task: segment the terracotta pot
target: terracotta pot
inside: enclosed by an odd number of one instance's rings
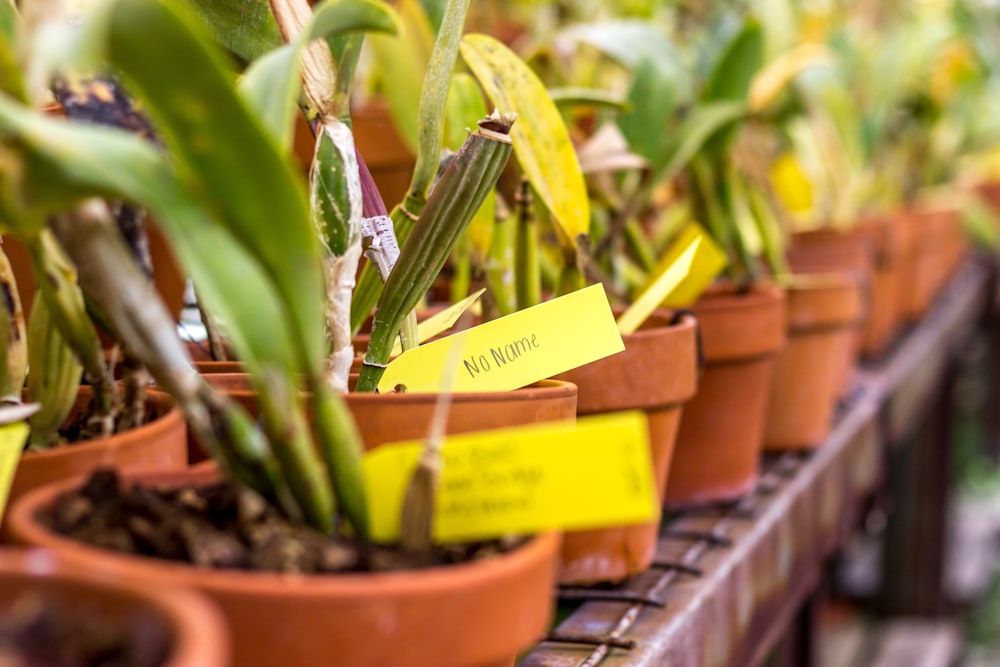
[[[578,388],[567,381],[544,380],[534,385],[510,392],[473,392],[454,394],[445,432],[455,434],[542,422],[575,419]],[[438,394],[424,393],[388,394],[353,393],[344,396],[358,426],[367,450],[383,444],[423,438],[427,434]],[[205,376],[206,381],[238,402],[253,415],[259,415],[258,401],[247,374],[224,374]]]
[[[906,216],[915,237],[913,251],[904,279],[905,288],[904,315],[908,322],[917,322],[922,318],[948,279],[950,270],[948,258],[949,239],[953,235],[957,220],[954,211],[938,209],[911,210]]]
[[[869,295],[868,312],[861,331],[861,354],[867,356],[878,356],[884,352],[903,323],[902,312],[904,260],[908,245],[913,243],[906,236],[908,228],[902,225],[902,218],[897,215],[873,215],[859,220],[855,226],[858,231],[869,235],[874,241],[875,255]]]
[[[107,570],[88,570],[69,563],[50,552],[39,550],[26,551],[9,549],[0,552],[0,604],[5,608],[22,594],[37,594],[77,615],[95,616],[113,627],[136,627],[140,621],[141,636],[131,638],[138,643],[161,637],[168,645],[167,659],[161,667],[218,667],[228,664],[229,648],[228,632],[218,609],[202,596],[189,591],[159,587],[151,587],[142,582],[109,574]]]
[[[658,492],[662,501],[669,471],[683,404],[694,395],[697,384],[697,325],[694,317],[686,316],[672,326],[670,313],[662,312],[653,314],[637,333],[623,336],[625,351],[557,376],[578,386],[577,416],[641,409],[648,417],[650,447]],[[582,585],[621,580],[647,569],[654,559],[659,525],[657,521],[652,523],[564,533],[559,578],[561,583]]]
[[[761,284],[743,295],[726,288],[713,289],[696,303],[693,310],[699,322],[705,366],[699,379],[697,394],[685,405],[665,494],[665,507],[674,508],[737,499],[750,490],[757,480],[771,378],[776,355],[785,345],[785,298],[782,289]]]
[[[53,481],[79,476],[101,466],[116,466],[123,469],[140,468],[154,470],[170,470],[183,468],[188,464],[186,427],[182,414],[168,394],[150,390],[147,401],[147,411],[156,418],[139,427],[104,438],[57,447],[46,451],[26,452],[20,457],[10,491],[8,507],[19,497],[33,489]],[[69,417],[70,422],[87,409],[91,394],[90,387],[81,387],[78,399]]]
[[[17,543],[49,548],[73,563],[94,571],[111,572],[146,581],[150,589],[192,588],[204,593],[220,606],[231,629],[233,664],[242,667],[331,664],[341,667],[498,667],[511,665],[516,655],[547,631],[552,609],[552,592],[559,539],[557,534],[543,534],[507,554],[459,565],[393,573],[296,576],[241,571],[209,570],[177,563],[120,554],[86,546],[50,532],[34,518],[62,492],[80,483],[71,481],[50,485],[25,496],[13,507],[6,530]],[[128,481],[172,485],[212,481],[212,472],[130,476]]]
[[[852,275],[844,273],[797,276],[786,290],[788,344],[778,356],[771,386],[764,442],[765,450],[807,449],[819,445],[829,432],[844,366],[854,364],[852,345],[859,326],[863,308],[861,288]]]
[[[862,325],[852,333],[852,363],[844,365],[838,384],[839,394],[846,394],[854,385],[854,361],[861,353],[864,329],[867,325],[868,315],[877,308],[896,308],[890,300],[894,295],[882,291],[876,295],[875,284],[875,271],[879,237],[867,228],[847,230],[821,229],[793,235],[787,255],[790,270],[799,274],[837,272],[849,272],[860,285],[865,301],[862,317]],[[876,296],[881,301],[876,304]]]

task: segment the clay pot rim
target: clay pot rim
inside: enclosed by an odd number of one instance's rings
[[[103,589],[109,588],[150,608],[160,621],[165,622],[170,632],[170,651],[162,667],[208,666],[227,656],[228,632],[220,610],[196,592],[180,588],[151,587],[144,582],[104,569],[86,569],[49,550],[33,548],[6,548],[0,552],[0,578],[20,576],[52,582],[57,586],[64,583],[91,590],[99,596]],[[209,655],[205,646],[216,646],[215,654]]]
[[[570,382],[559,380],[545,379],[531,385],[510,391],[483,392],[485,391],[452,393],[451,403],[457,403],[478,401],[486,399],[497,402],[536,400],[540,393],[542,398],[568,398],[577,394],[577,387]],[[399,403],[435,401],[438,394],[428,392],[394,393],[384,394],[352,391],[341,395],[349,401],[361,403],[378,401]],[[251,389],[227,389],[226,393],[235,399],[253,396],[257,393]],[[217,378],[223,378],[227,376],[246,376],[248,373],[219,373],[213,375]]]
[[[415,570],[390,572],[302,575],[206,568],[179,562],[115,552],[87,545],[50,531],[34,518],[41,509],[50,505],[57,495],[80,485],[84,478],[76,477],[44,485],[25,494],[16,500],[7,517],[6,533],[18,544],[29,544],[54,550],[72,563],[89,569],[120,572],[123,576],[138,580],[154,578],[181,586],[194,586],[201,590],[252,595],[293,595],[298,598],[351,599],[362,597],[368,600],[384,597],[416,596],[435,590],[463,589],[494,579],[502,579],[548,553],[557,553],[561,532],[545,532],[533,536],[524,544],[510,552],[488,558],[458,564]],[[152,472],[138,471],[124,475],[125,483],[148,482],[189,478],[196,484],[216,477],[209,468],[194,471]]]
[[[763,304],[783,301],[786,297],[784,288],[776,283],[764,280],[753,283],[747,291],[743,292],[738,291],[736,286],[730,283],[716,283],[706,291],[692,307],[696,316],[701,312],[750,308],[758,307]]]
[[[789,334],[806,334],[860,327],[864,322],[865,305],[859,281],[849,274],[826,274],[826,278],[810,284],[811,281],[787,285],[788,303],[786,317]],[[854,299],[853,309],[844,309],[853,315],[844,317],[842,312],[831,314],[824,313],[822,317],[816,317],[808,325],[797,321],[795,304],[797,294],[807,298],[813,295],[828,298],[838,298],[841,302]]]
[[[153,420],[139,426],[120,433],[116,433],[104,438],[98,438],[56,447],[40,451],[26,451],[22,453],[21,457],[27,457],[40,462],[65,455],[71,452],[77,452],[83,454],[90,452],[95,452],[115,446],[119,441],[118,435],[141,439],[150,438],[157,439],[162,437],[167,433],[175,429],[184,422],[184,416],[170,395],[162,391],[149,387],[147,394],[147,402],[154,400],[167,410]]]
[[[680,330],[684,330],[697,327],[697,318],[690,312],[683,312],[678,320],[673,322],[670,321],[679,309],[656,309],[635,332],[628,334],[622,334],[622,338],[626,343],[626,350],[628,341],[663,336],[668,331],[675,333]],[[655,319],[663,321],[649,325]],[[616,317],[619,313],[615,308]]]

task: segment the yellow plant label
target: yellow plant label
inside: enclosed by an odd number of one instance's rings
[[[495,538],[510,534],[531,534],[549,530],[587,529],[654,521],[659,518],[659,504],[652,466],[645,413],[638,411],[582,418],[576,422],[560,422],[452,436],[447,438],[442,449],[443,463],[434,509],[432,536],[439,543]],[[365,455],[363,467],[370,512],[372,536],[378,543],[398,540],[403,499],[420,454],[421,442],[382,446]]]
[[[392,391],[397,385],[404,385],[409,392],[436,392],[442,390],[443,374],[450,350],[456,345],[461,346],[460,360],[454,382],[449,382],[448,389],[455,392],[486,391],[507,391],[519,388],[625,350],[602,285],[595,285],[409,350],[390,362],[379,384],[380,392]]]
[[[484,292],[484,287],[473,294],[418,323],[417,328],[418,341],[428,340],[454,326],[463,313],[475,304]],[[399,355],[402,350],[398,337],[392,351],[393,356]]]
[[[726,265],[726,255],[697,223],[691,223],[682,231],[655,268],[651,281],[633,303],[618,319],[618,329],[623,334],[633,334],[657,307],[684,307],[693,304]]]
[[[13,478],[29,432],[29,427],[26,422],[18,421],[0,426],[0,516],[5,508]]]

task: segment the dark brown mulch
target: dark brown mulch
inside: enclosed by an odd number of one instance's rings
[[[179,561],[203,567],[293,573],[332,573],[398,570],[465,562],[514,549],[522,540],[502,540],[436,547],[433,553],[417,556],[396,549],[331,538],[311,528],[288,520],[252,490],[226,482],[203,487],[161,488],[138,484],[126,490],[114,470],[97,470],[79,490],[64,493],[39,519],[53,531],[91,545],[126,553]]]
[[[135,615],[127,619],[112,619],[98,607],[81,601],[68,602],[51,595],[28,591],[10,601],[0,609],[0,665],[11,667],[157,667],[165,663],[169,653],[170,639],[164,627],[148,615]]]

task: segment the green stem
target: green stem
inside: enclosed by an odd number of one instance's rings
[[[498,315],[503,316],[517,311],[517,295],[514,263],[516,228],[516,220],[507,213],[508,207],[498,207],[496,220],[485,269],[486,280]]]
[[[514,260],[516,283],[517,306],[519,310],[541,303],[541,280],[539,264],[538,225],[532,210],[532,194],[530,184],[523,180],[516,201],[517,213],[516,242]]]
[[[375,391],[392,349],[392,343],[405,317],[424,295],[488,193],[494,188],[511,152],[509,132],[515,117],[493,114],[480,122],[480,127],[470,135],[443,174],[419,220],[403,247],[396,265],[386,283],[375,312],[371,338],[357,385],[357,391]]]

